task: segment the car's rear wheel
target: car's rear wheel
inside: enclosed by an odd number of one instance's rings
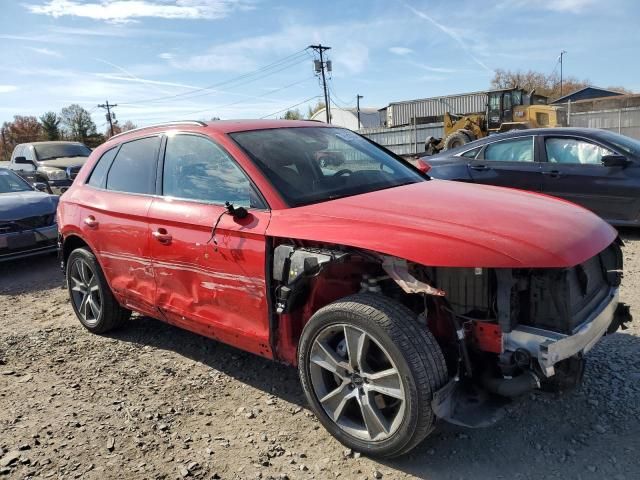
[[[447,381],[447,370],[443,355],[433,336],[417,322],[414,313],[402,305],[386,297],[367,294],[358,294],[333,303],[315,313],[303,330],[299,350],[299,367],[302,384],[312,408],[325,428],[343,444],[368,455],[391,457],[407,452],[423,440],[432,429],[435,420],[431,407],[432,394]]]
[[[91,332],[101,334],[118,327],[130,317],[130,311],[120,306],[113,295],[94,254],[85,248],[78,248],[71,253],[67,261],[66,276],[72,307],[81,324]]]

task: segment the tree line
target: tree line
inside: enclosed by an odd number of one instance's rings
[[[109,129],[103,133],[98,132],[89,112],[78,104],[73,104],[61,109],[59,113],[51,111],[46,112],[39,117],[15,115],[13,121],[4,122],[0,128],[0,160],[9,160],[16,145],[27,142],[64,140],[81,142],[93,149],[108,139],[111,133]],[[137,127],[129,121],[120,124],[115,120],[114,125],[114,135]]]

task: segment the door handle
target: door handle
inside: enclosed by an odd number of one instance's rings
[[[550,176],[554,178],[557,178],[562,176],[562,174],[560,171],[556,170],[552,170],[548,171],[541,171],[542,174]]]
[[[158,228],[156,231],[152,232],[152,236],[159,242],[165,245],[166,245],[170,244],[172,240],[172,236],[168,233],[166,229],[162,228]]]
[[[470,168],[477,171],[485,171],[490,169],[491,168],[485,165],[469,165]]]
[[[85,225],[90,228],[97,228],[99,224],[99,223],[95,218],[95,217],[91,215],[87,217],[84,220]]]

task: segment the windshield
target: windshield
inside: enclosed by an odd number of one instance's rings
[[[247,152],[289,205],[298,206],[423,181],[424,177],[401,161],[349,130],[339,128],[309,127],[260,130],[232,133],[231,137]]]
[[[0,194],[8,193],[12,193],[33,190],[28,183],[27,183],[18,176],[12,172],[8,170],[4,170],[0,169]]]
[[[628,154],[636,157],[640,157],[640,141],[622,135],[607,131],[603,131],[601,134],[604,139],[624,152]]]
[[[41,161],[66,157],[88,157],[92,151],[89,148],[82,144],[57,144],[54,143],[50,144],[35,145],[34,147],[37,155],[37,159]]]

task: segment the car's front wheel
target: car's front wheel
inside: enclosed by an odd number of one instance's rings
[[[303,330],[299,348],[299,367],[302,384],[312,408],[325,428],[343,444],[368,455],[390,457],[399,455],[412,449],[431,432],[435,420],[431,406],[432,394],[447,382],[447,370],[443,355],[433,336],[415,320],[415,315],[408,308],[386,297],[369,294],[357,294],[328,305],[314,314]]]
[[[86,248],[78,248],[71,253],[67,261],[66,270],[66,278],[72,306],[76,315],[83,326],[93,333],[101,334],[118,327],[130,317],[130,311],[120,306],[114,297],[94,254]]]

